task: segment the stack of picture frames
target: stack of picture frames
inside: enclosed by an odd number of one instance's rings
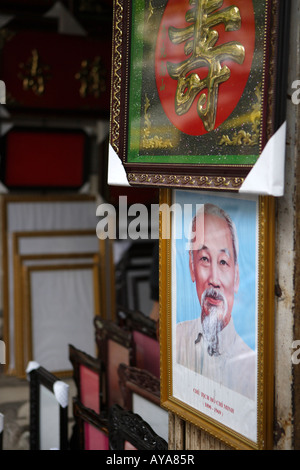
[[[161,406],[181,418],[185,426],[196,426],[207,439],[214,437],[216,448],[253,449],[272,449],[273,412],[274,298],[274,226],[276,198],[284,194],[285,110],[289,1],[273,0],[165,0],[137,1],[115,0],[110,146],[110,155],[120,159],[130,185],[160,188],[160,310]],[[182,439],[191,450],[200,448],[204,441],[188,443]]]
[[[40,195],[8,194],[2,196],[3,294],[4,339],[6,346],[6,373],[24,377],[28,361],[35,361],[51,372],[60,375],[73,372],[68,356],[68,344],[73,343],[91,355],[96,355],[93,320],[95,315],[105,315],[106,292],[101,282],[103,275],[103,266],[107,261],[105,241],[99,241],[96,232],[96,196],[77,193],[70,195]]]

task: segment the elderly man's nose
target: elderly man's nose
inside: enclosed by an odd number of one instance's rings
[[[209,283],[209,286],[215,288],[220,288],[220,286],[219,282],[215,280],[211,280]]]
[[[216,266],[212,265],[211,268],[209,278],[209,285],[215,287],[220,287],[220,283],[218,274],[218,270]]]

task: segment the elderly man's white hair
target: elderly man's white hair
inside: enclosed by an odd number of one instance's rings
[[[190,242],[190,250],[192,250],[192,244],[195,237],[195,233],[196,223],[197,217],[202,217],[206,214],[210,214],[218,217],[226,221],[231,234],[233,245],[234,261],[236,265],[238,261],[238,257],[239,247],[237,234],[236,227],[230,216],[221,208],[215,205],[210,203],[202,204],[201,207],[197,212],[192,221],[191,227]]]

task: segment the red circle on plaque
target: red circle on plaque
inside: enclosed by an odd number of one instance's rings
[[[186,55],[184,49],[188,42],[187,37],[194,39],[194,30],[191,37],[187,34],[174,44],[169,37],[169,28],[174,27],[180,31],[187,27],[194,28],[194,21],[186,22],[186,13],[193,8],[187,0],[169,0],[166,6],[158,32],[155,54],[155,70],[156,84],[160,100],[165,113],[173,125],[183,133],[196,136],[205,134],[209,131],[204,127],[204,123],[197,110],[197,104],[200,96],[205,94],[204,112],[207,104],[207,86],[195,96],[189,109],[180,115],[176,113],[175,108],[176,93],[178,80],[170,76],[167,67],[167,63],[179,64],[189,59],[189,66],[185,76],[196,73],[202,81],[207,79],[209,70],[207,66],[194,66],[192,57],[196,57],[191,51]],[[229,78],[219,84],[216,88],[217,101],[212,98],[211,102],[216,102],[216,111],[212,130],[218,128],[230,115],[237,105],[242,95],[250,74],[255,44],[255,22],[253,5],[252,1],[238,0],[233,1],[225,0],[221,7],[208,15],[210,17],[218,12],[221,19],[223,10],[230,7],[238,7],[242,25],[235,31],[226,31],[224,21],[210,27],[210,31],[217,31],[218,39],[211,51],[217,53],[221,50],[220,46],[233,42],[241,44],[244,48],[245,52],[243,60],[241,64],[231,58],[221,59],[220,63],[221,67],[227,66],[230,72]],[[201,38],[201,32],[198,27],[198,38]],[[188,86],[183,93],[187,93]]]

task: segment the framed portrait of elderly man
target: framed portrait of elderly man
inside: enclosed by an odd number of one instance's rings
[[[160,335],[162,364],[161,381],[161,405],[211,434],[233,448],[242,449],[266,449],[271,447],[272,436],[273,370],[272,355],[273,335],[274,210],[274,200],[270,197],[246,195],[242,196],[228,193],[162,189],[161,193],[160,258]]]
[[[284,112],[286,63],[285,44],[289,0],[114,0],[114,25],[112,77],[110,145],[122,162],[130,184],[183,188],[194,188],[237,191],[257,161],[267,143],[284,122]]]

